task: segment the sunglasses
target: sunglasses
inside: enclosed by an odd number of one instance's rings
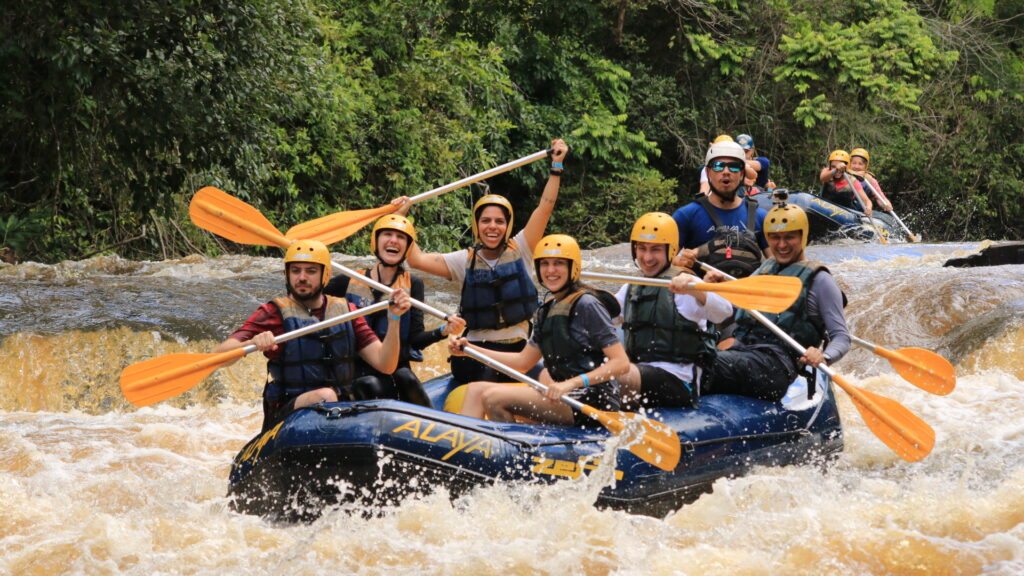
[[[727,167],[731,173],[740,173],[745,167],[745,163],[739,161],[733,162],[715,161],[708,165],[708,168],[714,172],[723,172]]]

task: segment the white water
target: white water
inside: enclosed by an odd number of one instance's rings
[[[827,473],[812,467],[761,469],[746,477],[719,481],[711,493],[661,520],[591,507],[600,486],[595,476],[547,487],[488,487],[450,500],[446,493],[404,503],[385,515],[369,518],[334,510],[311,525],[277,525],[229,511],[225,494],[231,458],[260,427],[258,396],[264,367],[256,357],[221,371],[182,397],[140,410],[120,396],[116,374],[129,364],[172,352],[206,352],[279,288],[275,260],[240,258],[147,263],[102,259],[52,266],[25,265],[0,268],[0,544],[0,574],[749,574],[1024,574],[1024,276],[1024,267],[941,268],[944,259],[960,254],[962,246],[934,246],[922,254],[867,261],[879,246],[813,247],[812,256],[827,260],[851,300],[847,312],[854,334],[890,348],[921,346],[948,356],[958,368],[958,387],[949,397],[932,396],[900,379],[883,359],[858,349],[835,367],[858,386],[897,401],[935,427],[935,450],[919,464],[902,462],[871,433],[847,398],[839,392],[846,442],[844,454]],[[586,262],[610,273],[628,270],[620,247],[587,253]],[[429,350],[425,376],[443,366],[438,346]],[[450,294],[435,302],[451,309]]]

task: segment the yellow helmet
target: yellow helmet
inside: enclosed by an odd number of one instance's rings
[[[479,199],[475,204],[473,210],[472,229],[474,241],[481,244],[483,243],[479,233],[478,224],[479,216],[484,207],[490,205],[499,206],[505,211],[508,221],[508,225],[505,234],[504,242],[507,242],[511,235],[513,227],[513,210],[512,206],[506,198],[502,196],[494,194],[488,194]]]
[[[864,159],[866,168],[870,163],[870,156],[867,150],[863,148],[854,148],[850,153],[850,157],[858,156]]]
[[[714,139],[712,143],[715,144],[723,142],[730,142],[734,140],[730,135],[726,134],[721,134]]]
[[[850,154],[844,150],[838,149],[833,151],[832,151],[828,158],[827,162],[830,163],[836,160],[844,162],[849,164],[850,160]]]
[[[634,259],[636,258],[635,242],[659,243],[667,244],[668,250],[667,257],[670,262],[679,251],[679,232],[677,222],[669,215],[662,212],[651,212],[641,216],[634,224],[630,238],[631,242],[631,252]]]
[[[331,258],[330,253],[326,246],[321,242],[316,240],[299,240],[292,243],[288,248],[284,258],[285,269],[287,273],[288,264],[294,262],[313,262],[321,265],[323,269],[322,276],[322,286],[326,286],[330,280],[331,274]]]
[[[406,253],[402,255],[402,261],[404,261],[405,257],[412,245],[416,240],[416,231],[414,226],[408,219],[401,215],[391,214],[378,219],[372,230],[370,242],[371,251],[376,257],[377,253],[377,239],[380,232],[384,230],[394,230],[404,233],[410,239],[406,249]]]
[[[570,236],[562,234],[552,234],[541,239],[535,247],[533,257],[538,278],[540,277],[539,268],[539,260],[545,258],[559,258],[571,260],[570,273],[570,282],[575,282],[580,279],[582,266],[581,250],[576,240]]]
[[[804,210],[798,206],[791,204],[782,204],[774,206],[767,214],[764,221],[764,232],[766,236],[772,233],[777,233],[798,230],[802,232],[802,248],[806,249],[809,233],[809,223],[808,218]]]

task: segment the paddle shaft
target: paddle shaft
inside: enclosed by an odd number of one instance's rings
[[[917,445],[924,446],[926,443],[918,439],[903,426],[899,423],[885,410],[877,405],[858,388],[850,384],[833,370],[826,363],[822,362],[815,367],[825,373],[845,391],[858,402],[869,410],[883,422]],[[769,320],[756,310],[747,310],[751,315],[763,325],[788,344],[802,356],[806,355],[807,349],[776,325]],[[716,271],[731,279],[735,278],[705,263],[698,262],[699,265],[707,270]]]
[[[781,291],[766,288],[754,290],[740,286],[732,286],[725,284],[718,284],[699,282],[690,282],[686,285],[690,288],[706,292],[746,294],[762,294],[775,297],[789,296]],[[668,288],[671,284],[671,280],[664,278],[651,278],[591,272],[582,272],[581,276],[586,279],[607,281]]]
[[[409,198],[409,203],[416,203],[448,192],[489,178],[494,176],[547,157],[552,153],[552,149],[546,149],[507,163],[498,166],[468,177],[434,189]]]
[[[350,321],[360,317],[372,314],[385,309],[390,305],[390,301],[385,300],[369,306],[338,316],[334,317],[279,335],[274,338],[274,343],[278,344],[316,332],[320,330]],[[250,344],[243,348],[243,356],[258,350],[257,346]]]
[[[910,240],[916,242],[918,239],[903,222],[895,212],[894,210],[890,210],[889,212],[905,232]],[[866,177],[861,176],[854,174],[854,177],[859,179],[862,183],[866,185],[877,198],[881,195],[878,192]]]
[[[507,365],[489,357],[477,350],[467,347],[462,350],[465,354],[490,367],[534,388],[542,393],[547,391],[548,387],[527,375],[522,373]],[[565,403],[576,410],[583,411],[584,404],[564,394],[560,399]]]
[[[337,271],[347,276],[351,279],[365,284],[376,290],[389,295],[394,291],[394,289],[345,266],[332,261],[332,268]],[[442,319],[448,321],[449,315],[442,311],[416,299],[410,298],[411,304],[418,309]]]

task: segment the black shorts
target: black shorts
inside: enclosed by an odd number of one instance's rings
[[[639,364],[637,368],[640,375],[640,406],[645,407],[673,407],[694,408],[696,403],[693,384],[684,381],[672,374],[660,368],[654,366]]]
[[[724,351],[719,351],[711,368],[707,370],[701,384],[701,395],[716,394],[735,394],[777,402],[783,398],[789,386],[798,374],[796,363],[785,349],[770,345],[739,345]]]
[[[603,411],[619,411],[621,407],[620,398],[620,385],[617,380],[613,379],[609,381],[584,388],[577,388],[569,393],[570,397],[582,403]],[[602,427],[603,425],[581,411],[573,409],[574,425],[582,427]]]

